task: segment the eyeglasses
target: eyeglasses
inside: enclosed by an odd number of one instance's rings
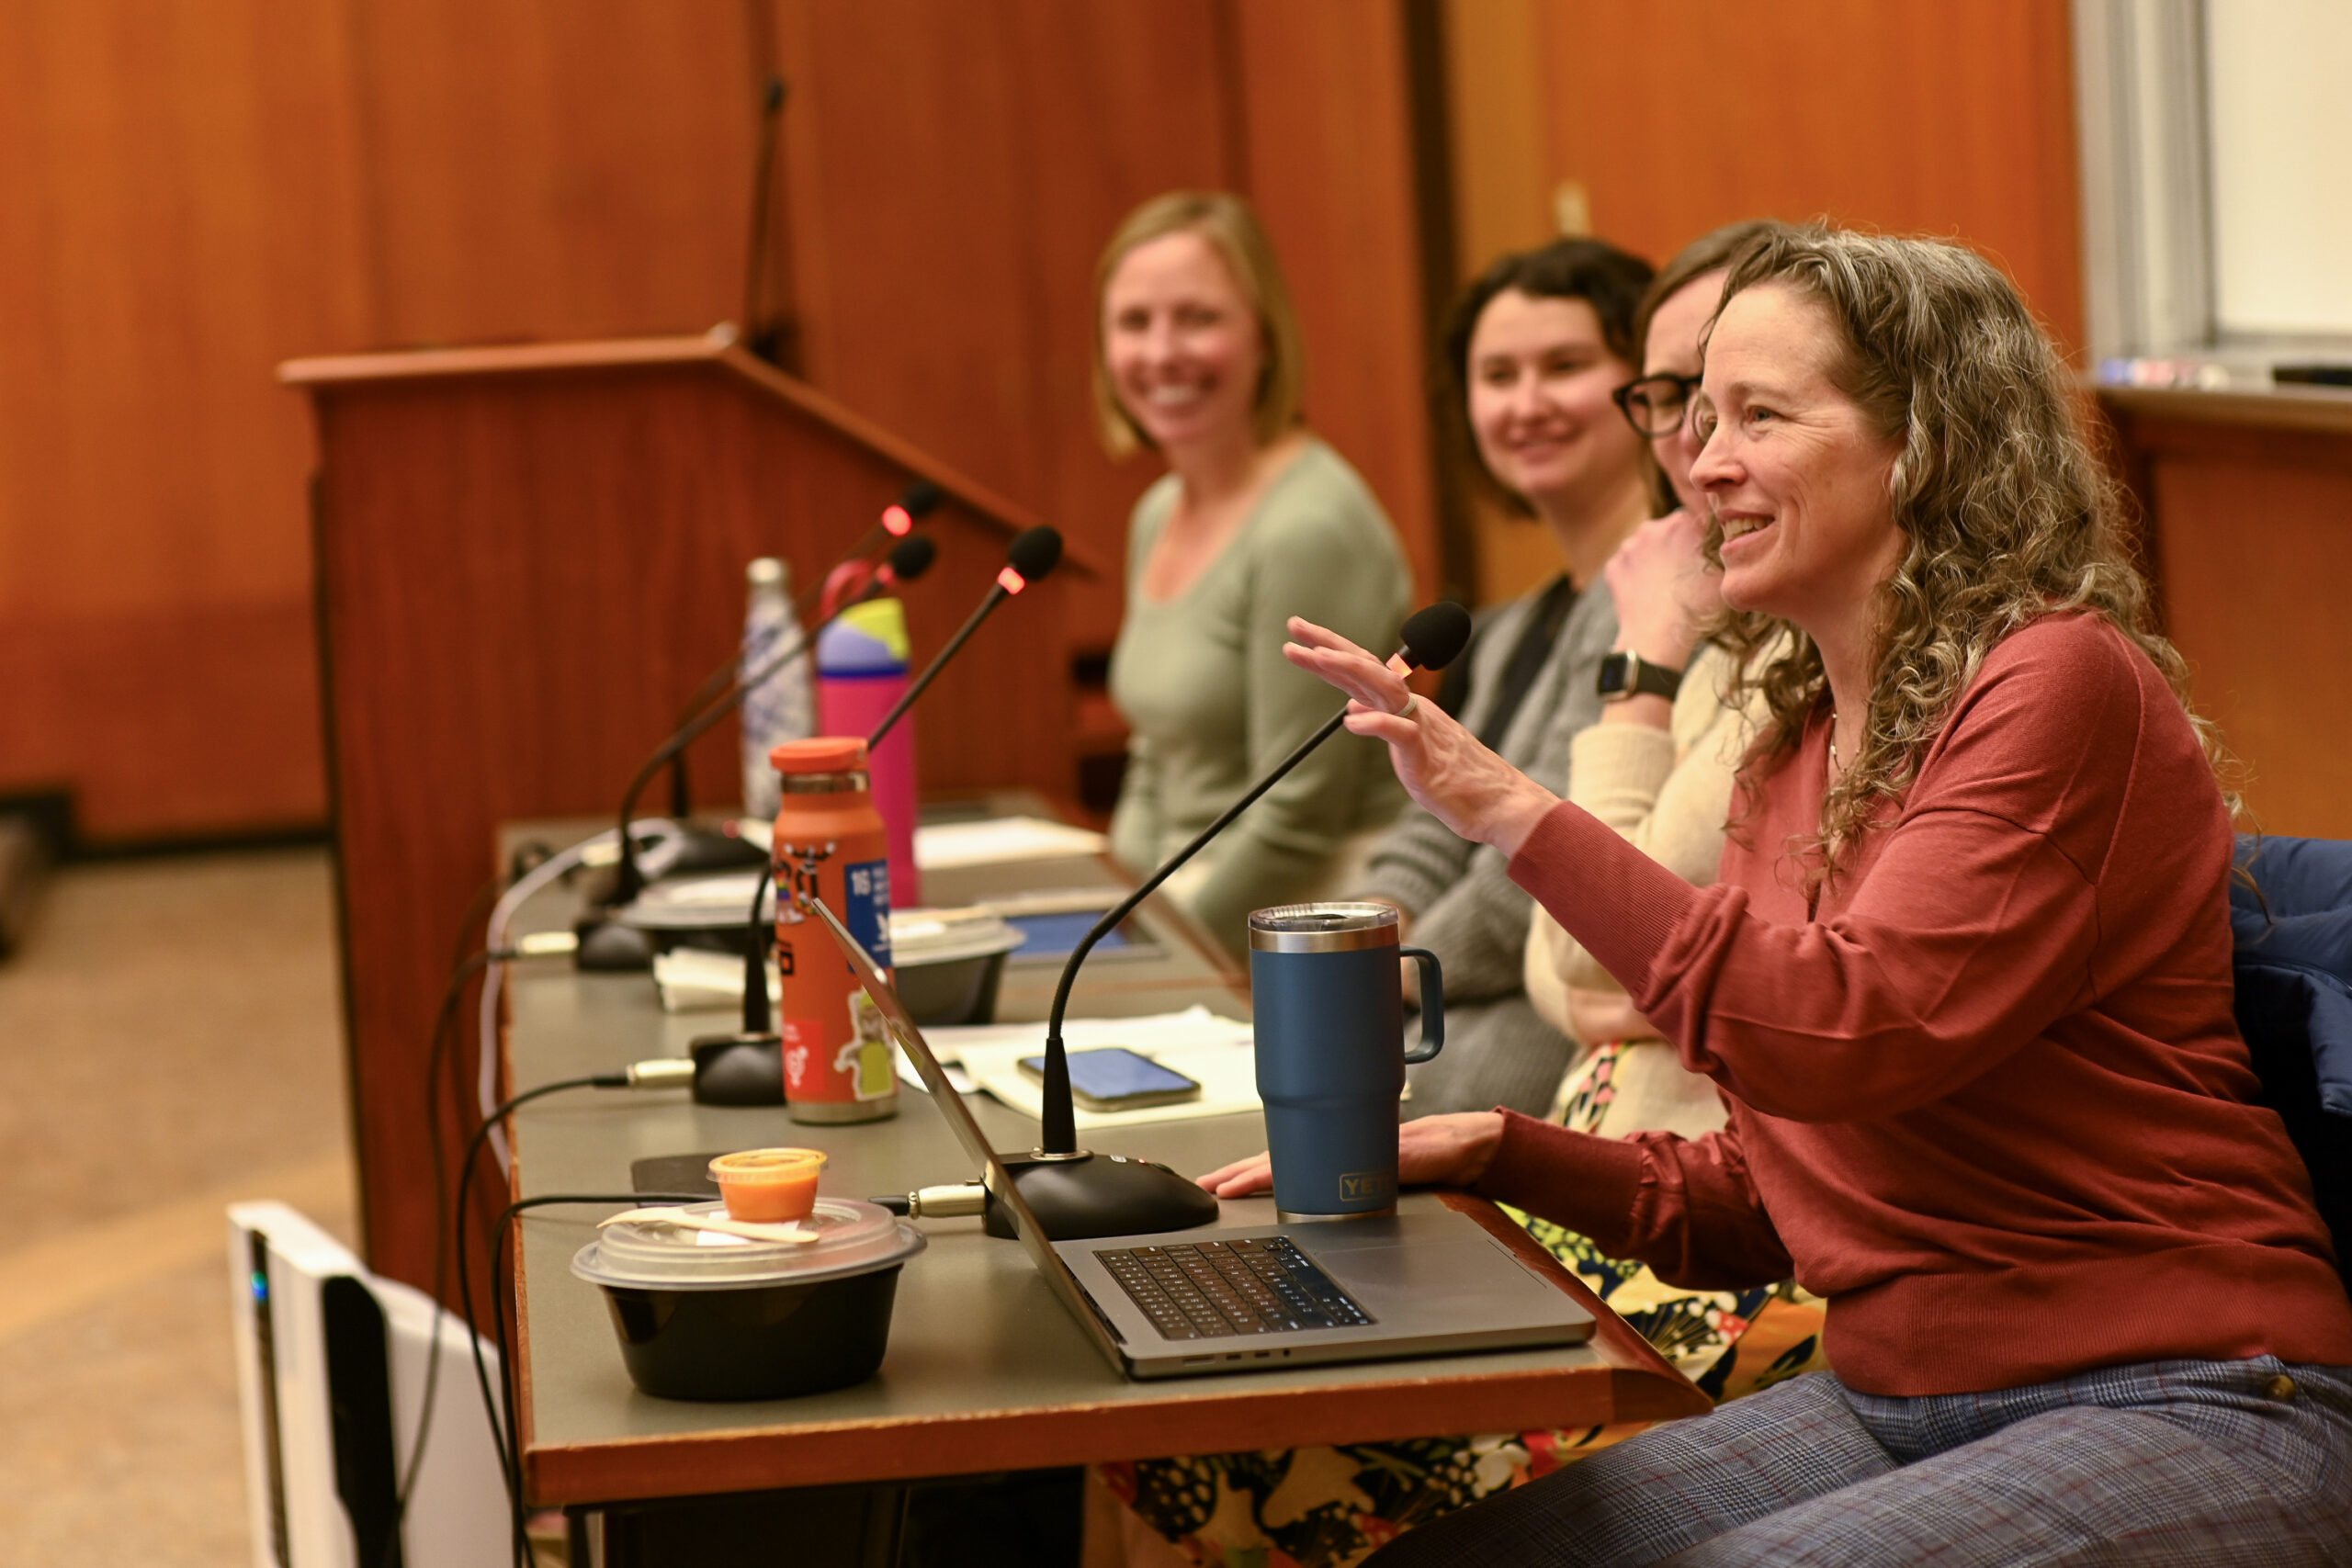
[[[1611,396],[1629,423],[1643,435],[1655,439],[1673,434],[1681,427],[1702,378],[1697,376],[1662,374],[1645,377],[1614,389]]]

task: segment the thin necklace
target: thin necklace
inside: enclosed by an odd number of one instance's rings
[[[1827,753],[1830,771],[1833,776],[1838,772],[1838,757],[1835,733],[1837,716],[1834,709],[1831,716],[1831,728],[1828,736]]]

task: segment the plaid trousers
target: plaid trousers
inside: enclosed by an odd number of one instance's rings
[[[2257,1568],[2352,1565],[2352,1369],[2295,1366],[2267,1357],[2234,1362],[2170,1361],[2103,1369],[2054,1382],[1986,1393],[1894,1399],[1849,1391],[1830,1373],[1814,1373],[1636,1438],[1404,1535],[1368,1561],[1378,1568],[1487,1568],[1490,1565],[1855,1565],[2133,1564]]]

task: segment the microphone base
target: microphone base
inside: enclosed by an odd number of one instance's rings
[[[752,843],[734,834],[699,827],[684,826],[678,840],[675,858],[665,863],[658,874],[648,875],[649,883],[720,872],[756,868],[767,863],[769,853]]]
[[[1082,1153],[1077,1157],[1039,1158],[1030,1155],[1000,1156],[1049,1240],[1060,1241],[1177,1231],[1215,1224],[1221,1214],[1217,1200],[1196,1183],[1165,1167],[1136,1157]],[[1000,1208],[991,1202],[983,1225],[988,1235],[1011,1239],[1014,1232]]]
[[[575,966],[582,971],[605,972],[643,972],[650,969],[655,947],[650,932],[618,922],[601,912],[590,912],[576,922],[574,930],[579,942],[575,952]]]
[[[786,1103],[779,1035],[739,1033],[698,1037],[689,1045],[694,1066],[693,1098],[696,1103],[734,1106],[776,1106]]]

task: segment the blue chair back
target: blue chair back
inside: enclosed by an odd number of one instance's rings
[[[2240,836],[2236,861],[2245,876],[2233,879],[2231,897],[2236,988],[2235,1012],[2269,1106],[2279,1113],[2311,1173],[2322,1213],[2335,1237],[2339,1270],[2352,1288],[2352,841]]]

